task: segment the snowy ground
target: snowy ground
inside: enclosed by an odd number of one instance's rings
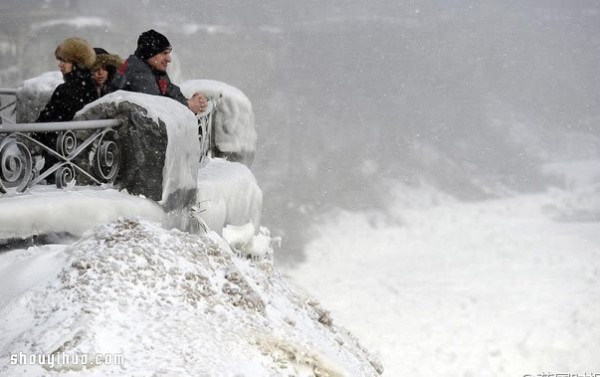
[[[296,282],[319,299],[332,313],[333,318],[352,332],[373,352],[378,352],[385,368],[384,376],[518,376],[548,373],[600,373],[600,309],[596,303],[600,293],[600,220],[597,203],[598,191],[588,187],[562,191],[556,189],[543,193],[477,203],[461,203],[434,193],[400,191],[387,213],[336,213],[314,227],[318,235],[306,246],[307,258],[304,263],[285,272]],[[591,174],[598,176],[597,162],[585,181],[589,184]],[[550,170],[559,171],[561,166],[556,165]]]
[[[254,261],[237,257],[221,237],[212,232],[206,235],[196,235],[162,228],[159,224],[137,219],[121,219],[109,224],[96,227],[72,245],[50,245],[0,253],[0,274],[5,282],[0,287],[0,376],[98,376],[197,377],[354,376],[375,377],[378,363],[356,342],[354,337],[336,326],[318,303],[304,296],[279,275],[267,258]]]

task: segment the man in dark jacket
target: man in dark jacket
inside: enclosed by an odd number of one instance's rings
[[[205,111],[208,102],[202,93],[195,93],[189,100],[183,95],[179,87],[172,83],[166,71],[171,59],[172,46],[165,36],[152,29],[141,34],[138,39],[136,51],[123,64],[110,84],[110,90],[125,90],[169,97],[183,104],[196,114]]]

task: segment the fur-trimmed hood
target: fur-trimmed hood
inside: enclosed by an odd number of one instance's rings
[[[95,71],[103,67],[107,68],[108,67],[114,67],[115,71],[119,69],[123,63],[123,59],[121,59],[118,55],[114,54],[110,54],[100,54],[96,55],[96,59],[92,66],[91,71]]]
[[[86,41],[80,38],[68,38],[58,45],[55,51],[55,55],[57,59],[61,59],[72,63],[81,68],[91,68],[96,58],[96,54],[90,44]]]

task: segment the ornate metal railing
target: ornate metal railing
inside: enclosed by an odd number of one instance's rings
[[[53,183],[60,188],[75,184],[76,180],[85,184],[94,184],[113,183],[118,175],[120,160],[120,148],[115,140],[116,132],[114,128],[122,124],[117,120],[90,120],[84,121],[43,123],[0,124],[0,193],[5,193],[11,190],[22,192],[39,183]],[[54,145],[49,145],[48,140],[55,141]]]

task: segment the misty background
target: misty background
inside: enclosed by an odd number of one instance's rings
[[[5,0],[0,3],[0,87],[16,87],[24,80],[57,68],[53,50],[64,39],[76,35],[125,58],[135,50],[138,35],[151,27],[166,35],[174,47],[170,76],[176,84],[189,79],[215,79],[240,88],[253,103],[259,139],[253,170],[264,193],[263,224],[284,240],[276,255],[277,263],[295,263],[303,258],[302,247],[310,237],[310,222],[336,208],[352,210],[374,210],[385,207],[391,186],[399,182],[409,186],[431,185],[462,200],[476,200],[542,190],[558,181],[541,173],[542,163],[598,158],[600,110],[600,3],[591,0],[497,1],[441,0],[420,1],[286,0],[205,2],[201,1],[33,1]]]

